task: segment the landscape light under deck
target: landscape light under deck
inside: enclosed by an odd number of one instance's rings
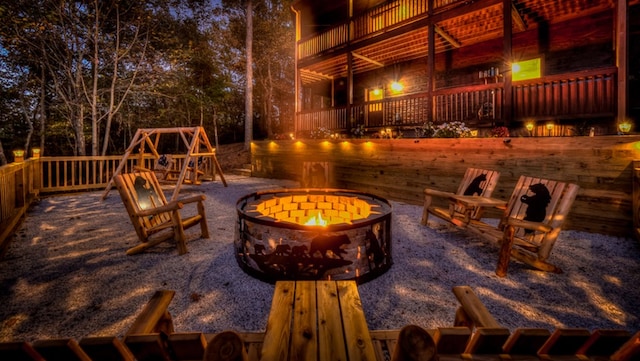
[[[550,122],[546,124],[546,127],[548,131],[549,136],[551,136],[551,133],[553,129],[554,125],[554,124]]]
[[[527,122],[525,126],[529,133],[529,136],[532,136],[532,131],[534,127],[534,126],[533,122]]]
[[[628,134],[631,130],[632,125],[631,122],[627,121],[624,121],[618,124],[618,128],[621,134]]]

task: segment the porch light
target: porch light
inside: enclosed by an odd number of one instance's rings
[[[626,120],[618,124],[618,128],[621,134],[627,134],[630,132],[632,125],[629,121]]]
[[[381,89],[379,88],[375,88],[373,91],[373,95],[378,96],[382,95],[381,94]]]
[[[401,92],[403,89],[403,85],[399,82],[395,81],[391,83],[391,88],[393,92]]]
[[[532,122],[527,122],[525,126],[528,132],[529,132],[529,136],[532,136],[532,132],[534,127],[534,123]]]
[[[40,158],[40,148],[32,148],[32,158]]]
[[[14,162],[23,162],[24,160],[24,150],[20,150],[20,149],[18,150],[14,150],[13,153],[14,158]]]

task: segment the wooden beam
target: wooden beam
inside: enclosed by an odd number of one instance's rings
[[[369,58],[365,56],[359,54],[355,52],[351,52],[351,53],[353,56],[354,57],[368,62],[372,64],[376,65],[380,67],[384,67],[384,64]]]
[[[317,78],[330,80],[334,79],[334,77],[329,75],[327,75],[313,71],[309,70],[302,69],[303,70],[300,70],[301,75],[303,73],[307,74],[307,76]]]
[[[514,3],[512,1],[511,7],[512,11],[511,9],[512,20],[517,30],[522,31],[523,31],[527,30],[527,26],[520,14],[516,8]]]
[[[434,25],[434,29],[435,33],[439,34],[443,39],[452,45],[457,48],[461,48],[461,44],[450,35],[437,25]]]

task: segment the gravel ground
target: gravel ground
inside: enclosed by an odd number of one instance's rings
[[[213,236],[209,239],[196,239],[197,227],[187,231],[189,253],[179,256],[173,244],[165,243],[139,255],[127,256],[125,250],[139,242],[117,193],[113,189],[105,201],[101,201],[102,191],[43,198],[32,207],[4,259],[0,261],[0,341],[108,335],[121,336],[156,289],[172,289],[177,293],[168,310],[173,314],[176,330],[213,333],[229,329],[241,331],[264,331],[274,286],[249,277],[238,267],[233,254],[235,203],[243,195],[260,190],[297,186],[295,182],[227,175],[227,189],[219,181],[183,187],[182,193],[206,193],[208,225]],[[550,274],[534,271],[520,263],[512,262],[506,279],[494,275],[497,249],[435,219],[426,227],[420,225],[421,207],[391,201],[393,208],[393,267],[383,275],[358,287],[370,329],[397,329],[411,323],[427,328],[451,326],[458,304],[450,288],[456,285],[471,285],[499,323],[512,330],[519,327],[541,327],[551,329],[560,327],[609,328],[640,330],[640,244],[634,240],[573,231],[562,232],[551,257],[553,262],[563,268],[564,274]]]

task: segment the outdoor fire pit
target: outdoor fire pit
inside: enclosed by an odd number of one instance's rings
[[[362,283],[385,272],[392,265],[391,250],[391,206],[386,200],[371,194],[350,190],[328,189],[287,189],[258,192],[242,197],[237,203],[238,221],[235,236],[236,257],[239,264],[250,275],[269,282],[286,279],[339,280],[354,279]]]

